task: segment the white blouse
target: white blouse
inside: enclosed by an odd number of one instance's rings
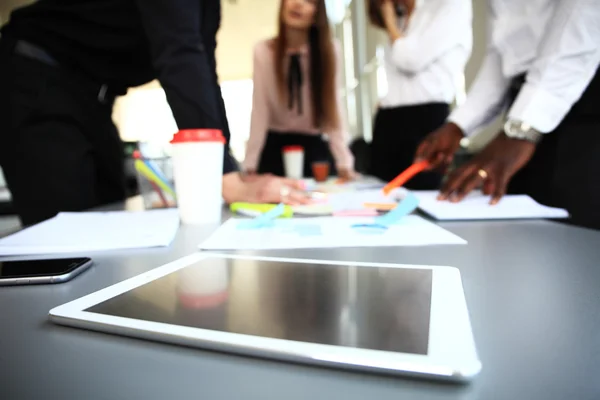
[[[452,103],[456,95],[457,89],[463,80],[464,68],[470,56],[472,47],[472,7],[471,0],[417,0],[415,8],[402,37],[385,47],[384,60],[386,75],[388,83],[388,93],[380,100],[380,107],[387,108],[409,105],[415,105],[435,102]],[[398,26],[401,30],[406,23],[405,18],[398,18]]]

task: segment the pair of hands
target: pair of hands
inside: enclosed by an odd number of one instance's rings
[[[509,182],[514,175],[529,162],[535,151],[537,145],[528,141],[509,138],[501,131],[483,150],[467,163],[451,173],[440,192],[439,199],[454,202],[459,202],[473,190],[481,186],[484,194],[491,195],[491,204],[497,204],[505,193]],[[452,123],[448,123],[429,135],[420,145],[417,150],[415,161],[427,160],[431,165],[430,169],[445,169],[450,165],[464,135],[460,128]]]

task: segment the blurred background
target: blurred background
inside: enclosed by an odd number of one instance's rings
[[[252,88],[252,53],[254,44],[258,41],[275,35],[279,0],[222,0],[222,25],[218,37],[217,59],[218,70],[232,134],[231,143],[232,150],[237,160],[243,160],[250,123]],[[382,32],[375,29],[368,23],[365,8],[365,0],[327,0],[328,14],[336,36],[342,45],[344,61],[344,96],[347,116],[353,138],[363,138],[368,142],[371,138],[373,114],[379,98],[386,93],[387,87],[382,61],[383,45],[387,39]],[[168,142],[177,129],[163,91],[157,82],[152,82],[141,87],[130,89],[127,95],[117,99],[113,117],[125,142],[147,142],[159,147]],[[473,0],[473,27],[474,43],[472,55],[464,76],[458,84],[461,89],[456,101],[461,102],[478,69],[484,55],[486,38],[486,2]],[[7,22],[13,9],[31,3],[33,0],[0,0],[0,25]],[[498,122],[471,142],[470,151],[482,147],[500,127]],[[0,188],[4,186],[4,181],[0,173]]]

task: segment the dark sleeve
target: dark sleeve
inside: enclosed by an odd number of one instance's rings
[[[214,128],[222,130],[227,142],[224,160],[224,173],[235,171],[239,168],[229,148],[230,136],[224,114],[221,109],[222,99],[218,86],[214,56],[216,44],[215,37],[202,37],[209,35],[216,36],[220,15],[219,0],[137,0],[137,4],[149,43],[154,65],[159,80],[166,93],[168,101],[179,129]],[[203,21],[213,21],[213,26],[205,27]],[[204,15],[208,13],[216,15]]]

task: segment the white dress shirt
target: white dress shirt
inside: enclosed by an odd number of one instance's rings
[[[526,81],[508,113],[509,119],[526,123],[542,133],[548,133],[556,128],[581,96],[595,74],[600,62],[600,0],[488,0],[490,14],[487,53],[481,68],[465,102],[452,113],[449,120],[457,124],[469,137],[491,122],[507,107],[507,94],[512,78],[526,72]]]
[[[456,95],[457,89],[462,81],[465,66],[470,56],[472,47],[472,7],[471,0],[417,0],[415,8],[402,37],[385,46],[384,61],[389,93],[380,100],[381,107],[386,108],[435,102],[452,103]],[[398,27],[402,30],[406,22],[404,18],[398,18]]]

